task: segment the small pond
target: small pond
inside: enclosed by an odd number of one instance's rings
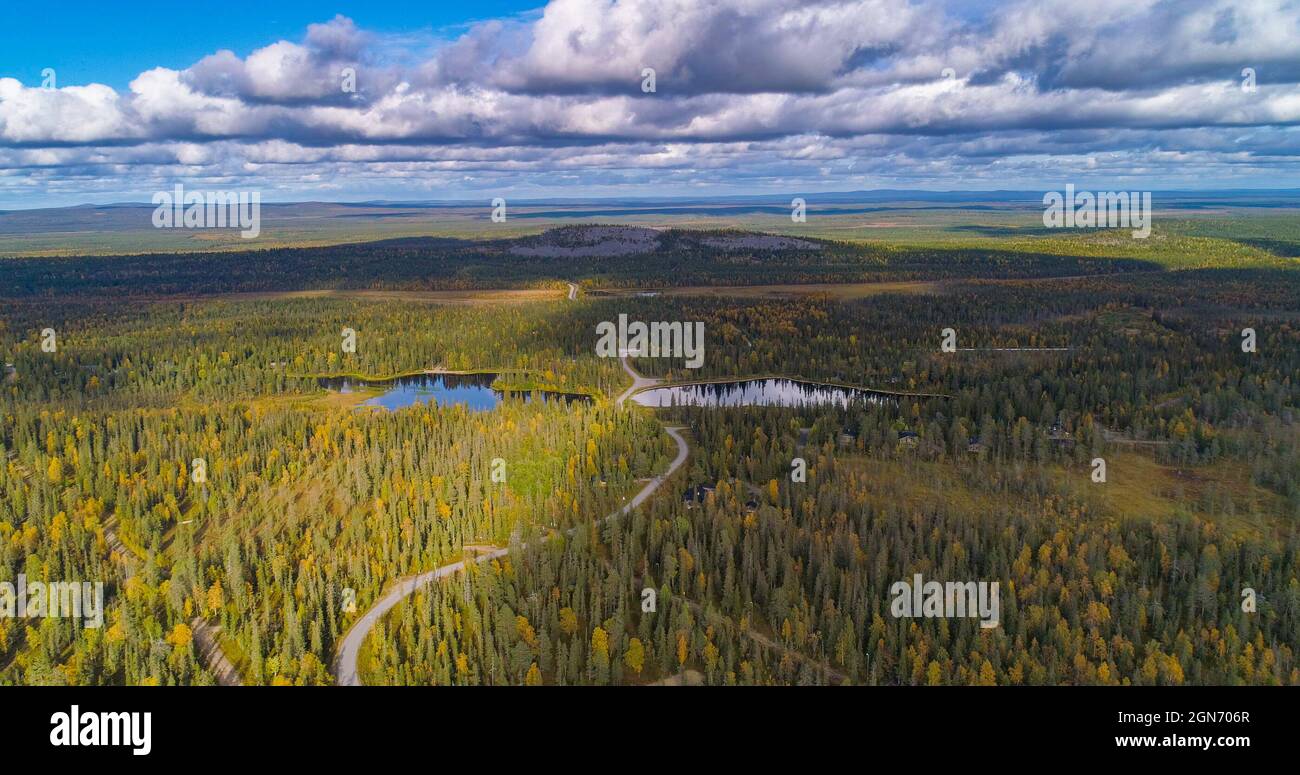
[[[877,404],[894,400],[890,395],[866,390],[788,379],[768,378],[725,382],[684,384],[651,388],[633,395],[632,400],[641,405],[655,408],[677,406],[735,407],[745,406],[790,407],[833,405],[846,407],[853,403]]]
[[[490,411],[508,397],[529,402],[537,398],[543,401],[591,402],[588,395],[545,391],[503,391],[492,388],[492,384],[498,376],[494,373],[460,374],[439,373],[404,376],[386,380],[361,380],[350,377],[325,377],[318,380],[321,387],[346,394],[360,391],[377,393],[360,404],[361,408],[373,407],[391,411],[419,404],[433,403],[438,406],[464,405],[472,411]]]

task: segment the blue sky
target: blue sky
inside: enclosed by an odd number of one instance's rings
[[[223,47],[241,55],[281,39],[297,39],[309,23],[325,21],[340,13],[365,28],[392,33],[424,33],[431,37],[471,22],[523,13],[542,7],[538,0],[474,0],[470,2],[379,0],[325,4],[300,0],[229,0],[216,5],[204,3],[170,3],[127,10],[129,4],[82,0],[60,0],[52,4],[14,1],[0,4],[0,37],[0,76],[10,76],[26,82],[39,82],[41,69],[52,66],[67,83],[100,82],[121,90],[142,71],[158,66],[181,69]]]
[[[265,2],[210,5],[3,4],[0,22],[0,208],[143,200],[174,185],[261,191],[264,201],[661,196],[839,191],[878,188],[1058,190],[1065,185],[1136,190],[1300,187],[1300,6],[1289,0],[804,0],[554,0],[544,3]],[[57,73],[53,85],[41,82],[46,67]]]

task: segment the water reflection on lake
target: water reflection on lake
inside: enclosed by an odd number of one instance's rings
[[[891,396],[870,391],[787,379],[756,379],[717,383],[702,383],[667,386],[649,389],[633,395],[632,400],[641,405],[651,407],[691,406],[728,407],[750,406],[789,407],[835,405],[843,408],[854,402],[876,404],[894,400]]]
[[[490,387],[497,375],[493,373],[474,374],[423,374],[398,377],[393,379],[368,381],[347,377],[319,378],[319,384],[324,388],[346,394],[361,391],[368,392],[383,391],[359,404],[360,408],[373,407],[391,411],[418,404],[432,403],[438,406],[463,405],[472,411],[488,411],[499,405],[507,396],[530,403],[536,395],[544,401],[559,400],[568,403],[575,401],[591,402],[588,395],[541,391],[501,391]]]

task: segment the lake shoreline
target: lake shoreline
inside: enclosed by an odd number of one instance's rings
[[[552,389],[541,385],[513,383],[502,377],[502,372],[483,370],[457,372],[433,370],[422,370],[385,379],[368,379],[353,375],[320,376],[315,378],[319,387],[332,393],[342,395],[359,394],[364,396],[354,408],[393,411],[420,404],[431,404],[437,407],[463,406],[472,411],[490,411],[512,397],[531,402],[536,395],[543,402],[554,400],[570,404],[576,402],[595,403],[598,397],[588,392],[577,390]],[[527,373],[515,370],[512,374]]]
[[[949,394],[889,390],[842,382],[809,379],[801,376],[793,376],[786,374],[760,374],[760,375],[740,377],[720,377],[680,381],[666,381],[660,378],[656,385],[639,388],[630,394],[629,399],[648,390],[703,385],[752,382],[770,380],[779,380],[811,386],[841,389],[881,395],[893,398],[911,397],[918,398],[952,398]]]

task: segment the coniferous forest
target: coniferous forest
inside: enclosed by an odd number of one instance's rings
[[[400,582],[463,560],[465,567],[400,598],[358,642],[355,675],[369,684],[1300,684],[1300,277],[1290,268],[1183,269],[1090,258],[961,253],[961,260],[882,255],[847,244],[726,253],[695,262],[709,234],[670,231],[649,256],[609,261],[535,258],[510,267],[512,283],[493,284],[493,242],[308,249],[155,262],[173,281],[143,279],[140,259],[106,258],[78,264],[71,287],[68,260],[4,260],[0,340],[0,581],[88,579],[104,583],[103,627],[73,619],[0,617],[0,682],[15,684],[337,684],[352,625]],[[875,400],[826,405],[650,408],[620,397],[633,381],[618,359],[597,355],[596,326],[619,319],[702,322],[706,340],[700,369],[677,357],[629,357],[629,369],[668,383],[746,378],[794,379],[874,391]],[[972,617],[905,617],[892,611],[894,583],[924,579],[997,582],[1001,614],[993,628]],[[391,410],[371,405],[398,377],[477,373],[492,407],[419,400]],[[540,291],[528,297],[420,297],[421,292],[514,286]],[[783,282],[779,292],[696,293],[694,288]],[[798,289],[812,282],[867,283],[853,296]],[[342,284],[309,271],[350,261],[359,274]],[[689,454],[678,469],[671,429],[679,429]],[[635,507],[623,507],[668,470],[664,483]],[[343,393],[325,379],[346,376],[360,387]],[[681,260],[705,275],[662,272]]]

